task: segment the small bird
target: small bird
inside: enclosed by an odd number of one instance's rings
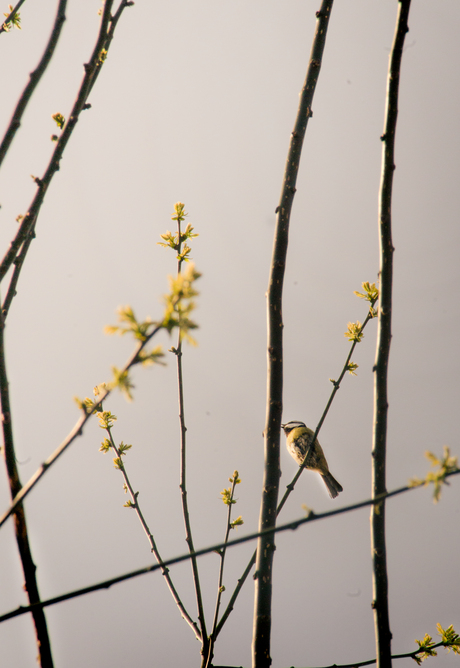
[[[288,451],[300,466],[303,462],[309,445],[310,445],[314,432],[306,426],[303,422],[297,421],[291,421],[281,426],[284,430],[287,439],[286,443]],[[335,498],[343,489],[341,485],[331,474],[325,457],[322,448],[316,438],[314,443],[310,450],[308,458],[308,462],[305,468],[318,471],[322,477],[325,483],[331,498]]]

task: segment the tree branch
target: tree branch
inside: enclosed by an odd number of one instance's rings
[[[60,445],[37,470],[29,480],[15,496],[10,506],[0,519],[0,528],[15,510],[22,502],[35,486],[46,472],[57,460],[78,436],[82,435],[85,424],[94,415],[93,410],[84,410],[82,415],[64,441]],[[142,341],[138,344],[128,361],[123,368],[122,373],[129,370],[134,365],[139,363],[139,355],[152,338],[163,327],[159,325]],[[110,394],[112,390],[107,388],[99,395],[98,402],[104,401]]]
[[[113,37],[116,26],[123,10],[134,3],[128,0],[121,0],[117,13],[112,17],[110,13],[114,0],[106,0],[97,41],[90,60],[85,66],[85,74],[72,110],[53,151],[50,161],[43,177],[35,179],[38,188],[34,198],[27,212],[23,218],[19,228],[6,253],[0,265],[0,282],[2,281],[10,267],[15,261],[22,246],[27,239],[34,236],[34,229],[46,193],[54,175],[60,168],[60,162],[66,146],[79,119],[80,113],[88,107],[87,102],[88,97],[104,63]],[[14,286],[13,291],[16,285],[24,257],[16,268],[18,270],[13,274]],[[14,292],[7,295],[6,305],[9,307],[14,296]]]
[[[340,388],[340,386],[345,374],[349,368],[350,360],[358,341],[354,340],[352,344],[348,355],[339,377],[337,381],[333,381],[333,389],[322,415],[311,440],[311,443],[314,443],[318,435],[331,406],[336,394]],[[308,451],[302,464],[291,482],[287,485],[285,493],[277,509],[277,515],[280,513],[287,499],[293,490],[300,476],[308,463],[309,458]],[[374,317],[371,310],[366,317],[360,331],[362,332],[369,321]]]
[[[60,0],[51,34],[42,57],[36,69],[30,74],[30,78],[18,102],[9,125],[0,146],[0,167],[15,135],[21,124],[21,118],[33,93],[45,71],[50,61],[58,42],[65,19],[66,21],[65,13],[67,0]],[[11,14],[16,12],[24,0],[21,0]]]
[[[376,361],[374,369],[374,417],[372,487],[373,499],[386,492],[386,452],[388,405],[387,383],[391,336],[393,261],[393,249],[391,226],[392,191],[394,168],[394,150],[398,105],[399,81],[404,40],[408,29],[407,23],[411,0],[399,0],[398,17],[393,45],[390,57],[383,142],[382,169],[379,203],[380,255],[380,299]],[[377,662],[377,668],[389,668],[391,664],[391,636],[389,617],[385,530],[385,501],[372,507],[371,516],[371,551],[373,563],[373,601]]]
[[[4,319],[0,313],[0,390],[1,416],[4,446],[4,455],[12,500],[20,493],[22,487],[16,462],[12,425],[12,420],[6,364],[4,340]],[[17,505],[14,511],[14,529],[22,567],[24,575],[24,587],[30,604],[40,604],[40,599],[38,584],[36,578],[36,567],[33,560],[28,536],[28,532],[24,508],[22,503]],[[43,607],[38,606],[33,608],[32,613],[34,624],[40,664],[41,668],[53,668],[53,662],[50,641]]]
[[[237,598],[256,560],[257,551],[255,551],[252,556],[244,572],[238,581],[233,593],[218,625],[216,631],[216,635],[219,634],[228,617],[232,611]],[[314,433],[313,443],[319,432],[336,394],[340,388],[341,383],[346,372],[349,368],[349,364],[357,342],[355,339],[352,344],[346,360],[338,379],[332,382],[334,386],[329,399]],[[277,509],[277,516],[279,515],[293,489],[305,467],[308,459],[308,452],[303,464],[299,469],[292,480],[286,487],[286,491]],[[370,310],[361,327],[361,332],[363,331],[370,319],[374,317]]]
[[[198,557],[227,548],[233,547],[259,538],[261,535],[293,531],[306,524],[381,503],[384,498],[388,498],[419,488],[407,485],[393,490],[374,499],[367,500],[318,514],[311,512],[308,516],[268,530],[264,532],[257,532],[240,537],[226,543],[220,543],[194,551],[193,556]],[[107,589],[114,585],[142,575],[160,570],[162,566],[169,566],[186,561],[193,557],[188,551],[187,553],[174,558],[163,560],[162,564],[153,564],[144,568],[124,574],[96,584],[64,594],[54,598],[43,601],[38,604],[27,606],[22,606],[0,616],[0,623],[12,618],[31,612],[34,607],[46,607],[90,593],[103,589]],[[452,476],[460,474],[460,469],[446,473],[446,478]]]
[[[320,10],[317,14],[317,24],[305,81],[300,98],[300,103],[288,153],[280,201],[277,211],[277,219],[267,299],[268,337],[268,353],[267,404],[264,437],[265,465],[259,527],[260,531],[275,527],[280,473],[280,428],[282,413],[283,369],[283,350],[282,291],[284,278],[291,210],[295,192],[303,142],[309,118],[312,114],[311,106],[319,74],[333,0],[323,0]],[[271,621],[272,577],[273,556],[275,547],[273,534],[268,533],[260,537],[257,548],[254,621],[253,632],[253,667],[258,668],[267,667],[271,665],[270,648]]]
[[[19,0],[10,13],[5,19],[0,27],[0,34],[4,32],[8,32],[9,28],[5,26],[12,21],[12,20],[18,12],[20,8],[25,1],[26,0]]]
[[[117,457],[116,466],[121,472],[126,486],[126,490],[129,491],[132,500],[127,507],[134,509],[150,544],[151,550],[155,557],[159,565],[168,587],[179,610],[182,616],[189,625],[195,634],[196,638],[201,641],[201,633],[196,623],[188,613],[173,583],[168,569],[164,564],[160,554],[155,540],[145,519],[139,503],[139,492],[134,492],[131,482],[122,459],[123,451],[116,446],[111,431],[112,427],[107,424],[105,428],[109,438],[110,446],[115,452]],[[105,450],[104,443],[101,449]],[[103,415],[102,420],[106,421]]]
[[[226,551],[231,528],[232,530],[231,517],[232,507],[235,502],[234,497],[235,487],[239,482],[238,473],[236,470],[230,480],[232,483],[227,501],[224,500],[228,506],[226,530],[224,540],[224,547],[219,551],[220,561],[216,602],[212,630],[209,639],[209,643],[208,654],[205,668],[212,668],[213,651],[217,635],[216,631],[217,627],[222,594],[225,588],[223,586],[223,577]]]
[[[174,351],[177,362],[178,396],[180,431],[180,485],[183,515],[185,528],[185,538],[191,555],[195,553],[191,527],[187,496],[186,473],[186,433],[184,401],[184,394],[182,360],[182,331],[179,323],[178,340],[177,346]],[[201,652],[204,662],[208,654],[208,641],[199,574],[196,558],[192,556],[191,562],[200,631],[200,637],[202,644]],[[178,259],[177,274],[181,273],[182,264],[184,260],[181,256],[182,245],[181,222],[185,216],[184,208],[181,203],[176,203],[176,217],[178,228]]]
[[[371,665],[376,663],[378,659],[373,659],[360,662],[356,662],[351,664],[333,664],[329,666],[320,668],[362,668],[360,667]],[[423,654],[425,650],[420,649],[410,652],[396,655],[392,655],[391,659],[410,658],[415,659],[419,654]],[[435,649],[439,647],[444,647],[449,648],[449,644],[445,642],[439,642],[431,646],[431,649]],[[241,666],[238,667],[234,666],[213,665],[212,668],[244,668]]]

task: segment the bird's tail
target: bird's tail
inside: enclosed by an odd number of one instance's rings
[[[339,482],[334,478],[330,472],[326,474],[322,474],[323,479],[327,487],[329,494],[332,499],[337,497],[339,493],[343,491],[343,489]]]

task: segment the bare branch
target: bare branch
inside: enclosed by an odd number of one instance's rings
[[[374,417],[372,487],[372,494],[375,499],[386,492],[386,452],[388,404],[387,381],[391,336],[393,262],[393,249],[391,226],[392,191],[394,168],[394,150],[398,105],[399,84],[402,54],[405,36],[408,31],[407,23],[411,0],[399,0],[397,24],[391,53],[387,89],[385,128],[383,137],[382,174],[381,178],[379,204],[380,256],[380,301],[376,360],[374,370]],[[377,662],[378,668],[389,668],[391,664],[391,637],[388,602],[388,581],[386,557],[385,524],[385,501],[380,504],[374,505],[371,512],[371,554],[373,562],[373,601]]]
[[[1,416],[4,446],[4,455],[12,500],[20,493],[22,487],[16,462],[12,425],[12,418],[9,395],[8,379],[7,375],[4,342],[4,319],[0,313],[0,390]],[[24,508],[22,503],[17,505],[14,511],[14,529],[22,567],[24,575],[24,587],[30,604],[40,604],[40,598],[36,574],[36,566],[32,557]],[[34,607],[32,613],[34,624],[40,664],[41,668],[53,668],[53,662],[49,635],[43,607]]]
[[[275,527],[280,475],[280,428],[282,413],[283,371],[283,347],[282,296],[291,210],[295,192],[302,148],[308,121],[312,114],[311,107],[319,74],[333,0],[323,0],[317,19],[316,31],[312,46],[305,82],[301,94],[298,112],[289,147],[280,202],[277,208],[277,218],[267,300],[268,328],[268,366],[266,419],[264,437],[265,463],[259,529],[264,530]],[[270,650],[272,586],[272,565],[275,546],[273,534],[264,534],[258,541],[257,551],[254,624],[253,631],[253,665],[257,668],[271,665]]]
[[[114,0],[106,0],[97,41],[90,60],[85,66],[85,74],[72,110],[59,138],[43,178],[35,178],[38,188],[34,198],[27,212],[23,218],[19,228],[6,253],[0,265],[0,281],[2,281],[10,267],[15,261],[22,246],[27,239],[34,236],[34,229],[46,193],[54,175],[60,168],[60,162],[66,146],[79,119],[80,113],[88,107],[87,102],[88,97],[105,61],[114,33],[117,24],[123,10],[134,3],[127,0],[121,0],[119,7],[115,15],[111,16],[111,10]],[[7,306],[9,307],[14,293],[7,296]],[[24,257],[16,269],[20,271]],[[14,288],[17,281],[17,271],[14,280]]]
[[[196,623],[189,615],[173,583],[167,567],[165,567],[152,533],[144,517],[139,501],[139,492],[134,491],[122,458],[123,452],[115,443],[111,431],[112,427],[108,425],[103,426],[107,431],[111,447],[116,454],[117,458],[116,466],[121,472],[126,486],[126,490],[130,492],[131,500],[128,507],[134,509],[150,544],[151,550],[155,557],[160,567],[168,587],[179,610],[181,615],[193,630],[197,639],[201,641],[201,633]],[[103,415],[102,420],[105,419]]]
[[[209,639],[208,655],[206,658],[205,668],[212,668],[213,651],[217,635],[216,631],[217,627],[222,594],[224,590],[223,583],[223,577],[226,551],[229,537],[230,530],[233,528],[231,522],[231,515],[232,507],[235,502],[234,498],[235,488],[239,481],[238,473],[236,470],[230,480],[232,483],[231,488],[223,491],[227,493],[224,499],[228,506],[226,530],[224,540],[224,547],[219,551],[220,561],[216,602],[212,630]]]
[[[0,146],[0,166],[21,123],[22,116],[33,93],[45,71],[50,61],[58,42],[65,19],[66,21],[65,13],[67,0],[60,0],[51,34],[43,55],[36,69],[30,75],[30,79],[23,92],[18,102],[7,130]],[[14,9],[12,14],[17,11],[24,0],[20,0]],[[4,28],[0,28],[1,33]]]
[[[353,353],[358,341],[354,340],[351,345],[350,350],[339,377],[337,381],[333,381],[333,389],[322,415],[311,440],[311,443],[314,443],[318,435],[331,406],[336,394],[340,388],[340,386],[345,374],[349,369],[349,364]],[[303,462],[293,479],[286,487],[286,491],[277,509],[277,516],[280,513],[287,499],[293,490],[300,476],[308,463],[309,458],[308,451]],[[369,312],[360,329],[361,333],[363,331],[369,321],[374,317],[371,312]]]
[[[216,635],[219,634],[228,617],[232,611],[237,598],[256,560],[256,556],[257,552],[255,550],[244,572],[238,581],[234,591],[218,625],[216,631]],[[334,386],[332,392],[314,433],[313,443],[316,438],[338,390],[345,374],[349,368],[349,364],[356,345],[358,341],[353,341],[341,372],[337,380],[332,381]],[[277,516],[279,515],[300,476],[304,469],[304,464],[299,469],[290,483],[286,486],[286,491],[277,508]],[[361,327],[361,332],[363,331],[370,319],[374,318],[374,314],[370,311],[368,314]],[[303,463],[308,463],[308,453]]]
[[[269,529],[264,532],[257,532],[240,537],[226,543],[220,543],[195,551],[193,556],[198,557],[227,548],[233,547],[259,538],[264,533],[269,534],[293,531],[306,524],[381,503],[383,499],[392,497],[421,487],[403,486],[382,495],[376,498],[367,500],[318,514],[311,513],[306,517]],[[0,616],[0,623],[12,618],[29,613],[35,607],[46,607],[90,593],[103,589],[107,589],[114,585],[142,575],[160,570],[162,566],[169,566],[186,561],[193,557],[188,551],[181,556],[165,560],[160,564],[154,564],[90,586],[67,593],[31,606],[23,606]],[[447,473],[446,478],[460,474],[460,469]]]
[[[72,443],[78,436],[82,435],[84,426],[94,413],[91,410],[85,411],[66,438],[50,457],[40,466],[34,474],[15,496],[12,503],[8,509],[0,519],[0,527],[4,524],[17,507],[26,497],[39,481],[46,472]],[[148,343],[157,333],[162,327],[158,326],[141,342],[140,342],[123,368],[122,373],[126,372],[134,365],[138,363],[140,359],[139,355],[144,348]],[[112,390],[107,388],[99,396],[98,401],[102,402],[109,396]]]
[[[186,471],[186,433],[184,401],[184,388],[182,362],[182,342],[183,334],[179,323],[178,340],[177,346],[174,351],[177,362],[178,396],[180,432],[180,485],[182,506],[185,529],[185,537],[190,553],[194,554],[194,546],[191,527],[187,496]],[[200,627],[200,637],[202,644],[202,657],[208,657],[208,642],[198,567],[196,559],[193,555],[191,561],[198,616]],[[184,205],[179,201],[175,206],[176,216],[172,218],[177,220],[178,230],[177,236],[178,240],[177,254],[178,260],[177,273],[181,273],[182,264],[184,260],[181,255],[182,245],[181,223],[187,215],[184,211]]]

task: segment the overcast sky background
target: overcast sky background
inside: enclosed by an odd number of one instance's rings
[[[16,450],[23,484],[62,441],[80,416],[71,397],[91,396],[94,384],[110,379],[110,365],[122,366],[134,348],[130,339],[104,336],[104,325],[116,322],[115,308],[130,303],[140,318],[162,316],[161,298],[176,267],[174,254],[156,245],[160,234],[174,227],[170,219],[175,201],[184,201],[197,237],[191,254],[202,277],[199,282],[197,348],[184,347],[189,502],[196,548],[222,540],[227,513],[219,494],[236,468],[241,475],[235,512],[246,521],[237,536],[257,529],[261,491],[266,388],[266,324],[265,301],[275,219],[287,149],[314,34],[317,3],[310,0],[223,0],[138,2],[122,16],[106,63],[48,191],[7,324],[7,349]],[[395,0],[336,0],[305,144],[293,210],[284,294],[285,350],[284,420],[302,420],[315,428],[350,348],[343,334],[349,321],[364,320],[367,308],[352,292],[378,276],[378,201],[386,79],[397,9]],[[393,218],[395,254],[393,339],[391,351],[388,456],[388,490],[427,473],[426,449],[440,454],[446,444],[459,456],[458,427],[459,393],[459,109],[460,5],[456,0],[413,1],[403,61],[397,136]],[[369,508],[279,535],[274,559],[273,667],[340,664],[374,658]],[[46,599],[153,563],[149,546],[134,513],[125,509],[121,475],[98,449],[104,434],[94,420],[30,495],[25,505],[41,596]],[[157,572],[46,610],[56,667],[199,665],[199,646]],[[429,489],[417,490],[387,502],[387,537],[393,653],[411,652],[427,632],[435,637],[437,623],[460,630],[458,571],[460,479],[455,478],[435,506]],[[179,494],[179,442],[175,358],[167,352],[169,366],[134,370],[135,402],[113,394],[105,407],[118,415],[114,438],[134,445],[125,462],[164,559],[186,552]],[[0,175],[0,239],[2,256],[36,191],[33,176],[43,175],[52,151],[53,113],[68,115],[94,45],[99,24],[97,0],[70,0],[63,32],[51,65],[28,107]],[[305,471],[279,520],[286,521],[303,516],[302,503],[318,512],[370,498],[374,358],[377,322],[371,322],[352,359],[359,364],[358,377],[346,376],[319,437],[333,473],[345,491],[333,502],[316,474]],[[0,36],[3,71],[0,128],[6,128],[15,105],[48,40],[57,3],[28,1],[22,7],[22,30]],[[250,665],[254,584],[250,577],[216,646],[215,664]],[[35,665],[36,650],[31,619],[25,616],[0,624],[1,665],[24,668]],[[0,532],[1,614],[26,603],[11,520]],[[219,561],[215,553],[199,560],[208,624],[213,614]],[[227,553],[224,607],[254,548],[253,542]],[[196,618],[189,563],[170,569],[190,614]],[[282,441],[282,493],[297,470]],[[430,665],[447,668],[459,659],[441,649]],[[0,484],[1,508],[9,506],[6,478]],[[176,342],[161,335],[165,351]],[[413,666],[408,658],[397,667]]]

